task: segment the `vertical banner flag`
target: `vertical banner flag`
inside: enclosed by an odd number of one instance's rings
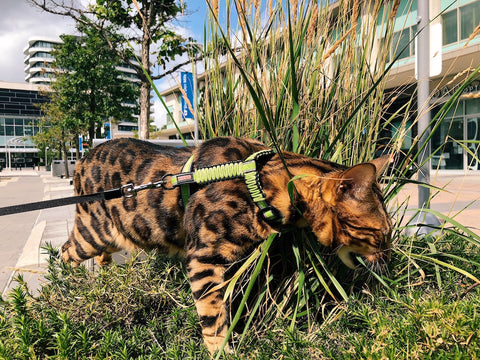
[[[194,119],[194,115],[193,115],[191,107],[193,108],[194,104],[193,91],[193,76],[191,72],[181,72],[181,85],[187,96],[188,102],[187,102],[183,94],[181,97],[182,115],[184,119]],[[190,107],[187,103],[190,102]]]
[[[105,123],[104,126],[104,135],[105,139],[111,139],[111,124],[109,123]]]

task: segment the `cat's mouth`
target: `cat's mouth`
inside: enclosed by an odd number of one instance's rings
[[[343,246],[338,250],[337,254],[338,256],[344,264],[348,267],[352,269],[356,269],[360,264],[356,258],[357,254],[348,247],[347,246]]]
[[[356,252],[351,248],[347,246],[343,246],[338,250],[337,255],[346,266],[352,269],[356,269],[361,265],[357,258],[359,256],[368,263],[380,263],[381,261],[382,255],[381,251],[370,255],[362,255]]]

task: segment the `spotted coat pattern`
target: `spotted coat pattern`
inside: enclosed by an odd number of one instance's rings
[[[270,234],[278,231],[285,225],[302,227],[310,226],[321,244],[335,249],[346,265],[353,266],[351,254],[361,255],[374,265],[388,261],[391,224],[376,179],[379,171],[385,164],[385,160],[376,160],[350,168],[327,161],[311,159],[301,155],[284,152],[283,156],[288,168],[288,173],[278,154],[263,158],[258,163],[260,180],[269,203],[278,210],[282,218],[282,224],[272,224],[265,221],[250,196],[243,181],[239,179],[217,182],[195,188],[185,210],[178,187],[174,190],[154,189],[142,191],[136,197],[77,204],[74,228],[62,249],[62,259],[77,264],[94,256],[101,266],[111,261],[111,254],[121,249],[159,249],[172,255],[177,254],[185,256],[190,283],[206,346],[212,353],[220,347],[226,335],[228,324],[226,307],[223,301],[223,283],[229,267],[242,258]],[[194,154],[194,169],[232,161],[243,160],[253,153],[266,148],[262,143],[253,140],[224,137],[206,141],[196,148],[177,148],[161,146],[132,139],[113,140],[95,148],[76,165],[74,179],[75,194],[82,195],[117,188],[130,182],[136,185],[159,181],[165,174],[177,174],[190,155]],[[295,181],[296,194],[293,204],[286,189],[290,177],[301,174],[308,175]]]

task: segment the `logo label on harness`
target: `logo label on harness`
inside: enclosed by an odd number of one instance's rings
[[[193,174],[189,173],[191,174],[182,174],[178,176],[177,175],[177,179],[178,183],[193,182],[194,180],[193,178]]]

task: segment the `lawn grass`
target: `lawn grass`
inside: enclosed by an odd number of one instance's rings
[[[200,330],[184,267],[181,261],[154,254],[136,257],[122,265],[113,264],[93,272],[82,266],[76,270],[58,260],[58,252],[50,248],[51,257],[47,276],[49,280],[40,290],[38,296],[32,296],[20,277],[19,284],[1,304],[0,319],[0,359],[207,359],[209,355],[202,342]],[[409,260],[394,254],[389,270],[391,279],[396,279],[389,288],[370,282],[352,287],[347,301],[336,302],[328,299],[309,320],[302,316],[292,330],[288,318],[279,315],[268,327],[250,327],[244,340],[233,355],[224,355],[226,359],[462,359],[476,359],[480,357],[480,288],[460,274],[442,270],[440,288],[434,264],[426,266],[419,271],[409,270]],[[468,255],[470,261],[480,263],[480,253],[473,248],[463,248],[453,239],[445,239],[438,249],[445,247]],[[233,345],[238,344],[240,332],[233,335]]]

